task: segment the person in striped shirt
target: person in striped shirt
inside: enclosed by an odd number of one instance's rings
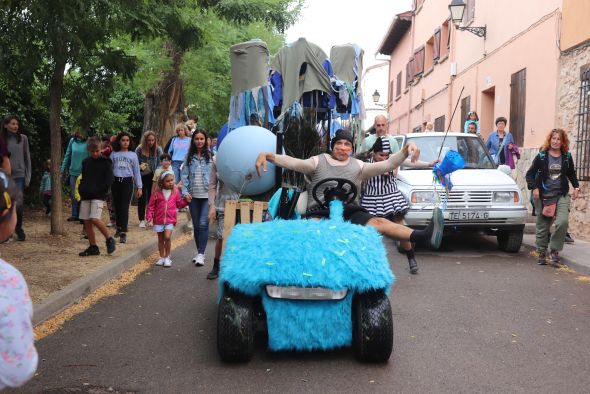
[[[403,218],[409,207],[408,203],[397,186],[396,181],[396,171],[393,170],[367,179],[362,183],[361,200],[361,206],[374,216],[384,218],[399,224],[403,223]],[[376,141],[369,150],[371,154],[368,161],[371,163],[387,160],[392,152],[390,143],[388,137],[377,137]],[[401,245],[407,256],[410,271],[413,275],[418,273],[418,267],[411,241],[400,241]],[[412,163],[408,160],[402,164],[417,167],[426,167],[431,166],[435,163],[430,163],[420,162]]]

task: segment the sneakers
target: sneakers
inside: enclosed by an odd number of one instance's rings
[[[564,241],[567,244],[572,244],[574,243],[574,239],[571,236],[569,232],[567,233],[566,233]]]
[[[99,249],[97,245],[90,245],[87,249],[82,252],[79,253],[79,256],[82,257],[98,255],[100,255],[100,253]]]
[[[559,256],[558,251],[552,250],[550,253],[550,260],[551,264],[555,267],[560,267],[561,263]]]
[[[430,238],[430,244],[433,249],[438,249],[442,241],[443,232],[444,228],[444,217],[441,209],[437,207],[433,211],[433,216],[432,221],[433,225],[432,234]]]
[[[26,235],[23,229],[21,228],[22,229],[18,229],[15,231],[17,240],[20,241],[25,241],[26,239]]]
[[[107,254],[112,254],[116,249],[116,245],[115,240],[113,237],[109,237],[106,241]]]
[[[139,223],[139,228],[146,228],[146,225],[145,220],[141,220]]]
[[[540,265],[546,265],[547,263],[546,258],[547,256],[545,251],[540,251],[539,254],[538,260],[537,264]]]
[[[74,222],[79,220],[79,218],[71,216],[67,218],[67,222]]]
[[[167,257],[164,259],[163,266],[168,268],[171,267],[172,263],[172,261],[170,257]]]
[[[161,257],[156,261],[155,265],[158,266],[163,266],[166,260],[166,258],[162,257]]]
[[[192,261],[195,265],[196,266],[201,267],[199,266],[204,266],[205,264],[204,254],[198,254],[193,257]]]
[[[126,243],[126,233],[122,232],[119,235],[119,242],[122,243]]]

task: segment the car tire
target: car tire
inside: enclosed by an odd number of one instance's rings
[[[500,230],[497,234],[497,239],[500,250],[510,253],[515,253],[519,252],[522,244],[523,238],[523,230],[519,230],[507,231]]]
[[[391,308],[388,297],[383,290],[379,290],[355,295],[353,302],[353,347],[356,358],[362,362],[385,362],[389,359],[393,349],[393,321]]]
[[[217,335],[217,349],[221,359],[226,362],[246,362],[251,359],[254,351],[254,324],[253,319],[254,313],[253,302],[253,298],[230,289],[226,286],[218,306]]]

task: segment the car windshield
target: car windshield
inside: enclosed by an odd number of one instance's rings
[[[444,140],[444,144],[440,156],[441,161],[449,150],[455,150],[465,159],[465,169],[492,169],[496,168],[481,139],[468,136],[453,136],[449,135]],[[439,153],[444,135],[438,136],[410,136],[406,138],[406,142],[410,141],[416,144],[420,150],[420,161],[430,162],[439,158]]]

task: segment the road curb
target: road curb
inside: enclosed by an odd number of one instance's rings
[[[75,303],[85,296],[120,274],[124,272],[156,251],[157,251],[157,245],[154,241],[150,241],[127,254],[100,268],[99,270],[79,279],[50,296],[38,304],[34,304],[33,323],[34,326],[44,322],[51,317]],[[175,228],[171,236],[175,238],[185,233],[188,228],[186,224]]]
[[[582,264],[576,261],[572,258],[566,254],[560,253],[560,258],[562,262],[577,273],[583,275],[590,276],[590,266]],[[536,247],[534,243],[523,241],[522,246],[530,251],[536,250]]]

